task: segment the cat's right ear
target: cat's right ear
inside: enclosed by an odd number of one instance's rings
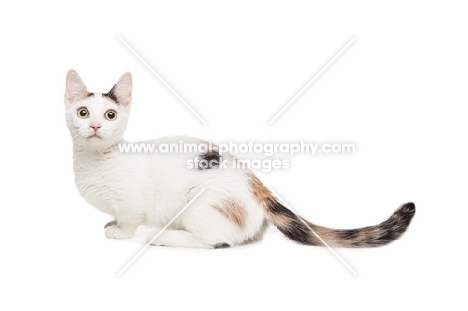
[[[64,99],[66,105],[68,105],[78,101],[86,97],[88,94],[87,88],[75,70],[72,69],[68,71],[66,79],[66,89]]]

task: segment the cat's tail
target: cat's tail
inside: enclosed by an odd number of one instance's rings
[[[406,203],[401,206],[386,220],[378,225],[365,227],[356,229],[332,229],[316,225],[295,214],[279,202],[263,184],[253,175],[249,175],[250,183],[254,196],[258,202],[264,209],[266,218],[272,223],[285,235],[289,238],[300,243],[310,245],[337,247],[350,247],[354,248],[365,247],[375,247],[387,244],[399,238],[407,229],[415,213],[415,207],[414,203]]]
[[[321,246],[326,244],[331,247],[373,247],[385,245],[399,238],[407,229],[415,213],[415,206],[412,202],[404,204],[397,209],[390,218],[379,224],[374,226],[370,226],[357,229],[332,229],[316,225],[296,215],[277,201],[271,201],[266,215],[269,220],[284,234],[291,239],[304,244]]]

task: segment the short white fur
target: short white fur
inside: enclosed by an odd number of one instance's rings
[[[188,159],[193,159],[198,155],[189,153],[171,154],[154,154],[120,153],[118,147],[118,143],[126,143],[123,138],[131,108],[132,78],[130,73],[123,74],[113,89],[118,104],[106,96],[90,96],[86,87],[76,71],[71,70],[67,73],[65,99],[66,121],[73,140],[73,151],[75,182],[80,193],[87,202],[101,211],[113,216],[116,222],[105,229],[106,237],[116,239],[131,238],[139,225],[163,227],[174,217],[187,202],[203,188],[207,189],[153,244],[158,245],[183,247],[213,248],[219,245],[238,245],[261,237],[266,226],[264,211],[252,195],[247,174],[249,170],[239,169],[210,169],[206,170],[188,169],[186,163]],[[235,199],[245,210],[245,222],[242,228],[235,224],[213,207],[228,199]],[[199,139],[188,137],[170,137],[148,141],[153,144],[187,142],[206,143]],[[111,109],[117,112],[116,120],[106,120],[104,113]],[[88,118],[81,118],[78,114],[79,108],[86,108],[89,113]],[[90,127],[93,123],[101,126],[97,131]]]

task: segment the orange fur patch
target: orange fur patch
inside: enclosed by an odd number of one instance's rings
[[[234,224],[240,229],[243,230],[246,224],[247,214],[246,210],[243,205],[239,202],[233,199],[226,199],[221,201],[221,204],[212,206],[216,210],[228,220]]]
[[[257,203],[263,207],[265,211],[269,212],[268,205],[268,201],[272,199],[275,200],[274,196],[272,194],[254,174],[249,172],[250,173],[247,173],[249,184],[254,197]]]

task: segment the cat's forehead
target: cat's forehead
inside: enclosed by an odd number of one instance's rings
[[[110,97],[109,97],[107,93],[99,93],[93,92],[95,93],[88,93],[87,97],[76,103],[75,106],[85,106],[89,109],[105,109],[110,107],[115,108],[121,107],[120,106],[116,100]]]
[[[112,88],[112,90],[108,93],[98,93],[92,92],[88,93],[87,98],[94,99],[105,99],[109,100],[118,105],[119,104],[117,99],[114,94],[113,91],[114,88]]]

